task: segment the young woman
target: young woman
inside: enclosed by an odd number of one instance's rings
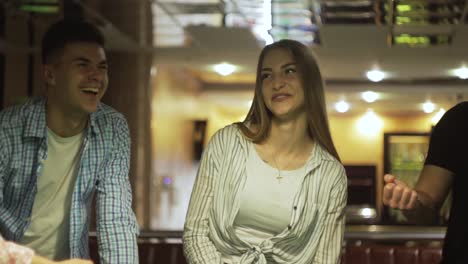
[[[265,47],[259,57],[253,104],[244,122],[228,125],[213,136],[204,153],[192,194],[184,230],[184,251],[188,263],[259,263],[339,263],[344,227],[344,211],[347,195],[347,179],[330,134],[326,112],[323,84],[316,60],[305,45],[293,40],[282,40]]]

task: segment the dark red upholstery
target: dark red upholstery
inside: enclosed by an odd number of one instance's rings
[[[384,246],[377,246],[370,248],[370,259],[371,259],[370,263],[389,264],[394,264],[395,262],[394,251],[396,250],[392,247]]]
[[[341,258],[341,264],[437,264],[441,261],[442,252],[441,245],[436,247],[419,245],[409,247],[401,245],[383,245],[375,244],[349,245],[344,248]],[[138,242],[140,264],[186,264],[182,249],[182,244],[160,243],[148,241]],[[95,263],[99,263],[97,249],[97,243],[95,239],[90,239],[90,250],[91,258]]]
[[[402,247],[395,251],[395,263],[402,264],[419,264],[419,248],[415,247]]]
[[[361,246],[347,246],[345,252],[345,260],[346,264],[369,264],[371,263],[370,254],[370,249],[369,247]]]
[[[442,255],[442,253],[441,248],[433,247],[424,247],[420,249],[420,263],[423,264],[437,264],[440,262]]]

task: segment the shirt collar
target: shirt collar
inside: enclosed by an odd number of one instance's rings
[[[37,137],[42,138],[47,137],[46,113],[46,100],[43,96],[39,98],[33,99],[27,103],[26,112],[27,110],[26,127],[24,133],[24,137]]]
[[[26,124],[26,128],[24,132],[24,137],[34,137],[43,138],[47,137],[46,109],[46,101],[47,101],[45,97],[40,97],[32,100],[28,103],[27,111],[28,111]],[[97,111],[90,114],[88,125],[92,134],[99,134],[100,131],[97,125],[97,120],[101,112],[103,104],[99,103]]]
[[[100,131],[97,124],[97,120],[102,111],[102,105],[100,102],[99,104],[96,112],[91,113],[89,117],[89,123],[88,121],[89,128],[92,134],[99,134],[100,132]]]

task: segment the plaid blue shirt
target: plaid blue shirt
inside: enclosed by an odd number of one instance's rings
[[[80,163],[72,197],[70,216],[70,257],[89,258],[88,238],[92,197],[96,191],[96,211],[97,233],[101,263],[138,263],[138,255],[136,239],[138,228],[131,206],[132,194],[128,177],[130,153],[130,140],[127,122],[123,116],[108,106],[100,104],[98,110],[90,115],[89,124],[85,132]],[[47,158],[47,130],[44,98],[36,98],[23,105],[12,107],[0,112],[0,233],[8,240],[18,241],[24,234],[29,224],[37,188],[37,180],[43,169],[41,161]]]

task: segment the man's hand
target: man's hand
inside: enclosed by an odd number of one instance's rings
[[[46,258],[36,255],[34,255],[32,259],[31,264],[59,264],[57,263],[64,264],[92,264],[93,262],[89,260],[77,259],[73,259],[61,261],[56,261],[50,260]]]
[[[383,204],[392,208],[403,210],[411,210],[415,209],[418,205],[418,193],[411,188],[407,186],[407,184],[401,181],[397,180],[395,176],[388,174],[384,175],[384,183],[385,183],[383,191]]]
[[[92,264],[93,262],[89,260],[73,259],[69,259],[71,260],[67,260],[58,262],[56,263],[65,264]]]

